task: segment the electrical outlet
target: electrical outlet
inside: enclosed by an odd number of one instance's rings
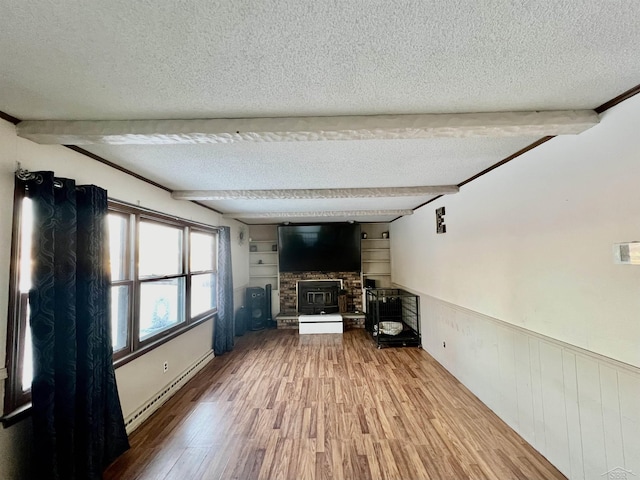
[[[446,348],[446,342],[443,342],[443,348]]]
[[[163,372],[165,373],[167,372],[169,367],[168,368],[168,363],[166,360],[163,364]]]

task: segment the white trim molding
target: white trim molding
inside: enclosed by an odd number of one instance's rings
[[[41,144],[85,145],[98,144],[122,145],[127,144],[161,145],[166,144],[222,144],[240,142],[275,142],[444,138],[534,136],[538,137],[571,134],[577,134],[599,123],[598,114],[592,110],[566,110],[560,111],[492,112],[486,113],[382,115],[356,116],[215,119],[91,121],[29,120],[21,122],[16,127],[19,136]]]

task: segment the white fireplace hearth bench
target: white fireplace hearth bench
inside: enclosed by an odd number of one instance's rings
[[[319,314],[309,315],[303,314],[298,317],[299,334],[308,334],[343,333],[344,329],[342,315],[337,313],[333,313],[331,314]]]
[[[337,312],[342,316],[343,324],[343,330],[356,329],[365,329],[365,314],[362,312],[354,313],[356,312]],[[299,323],[298,319],[301,314],[296,312],[280,312],[275,318],[278,329],[299,329]]]

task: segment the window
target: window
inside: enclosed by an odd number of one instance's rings
[[[123,351],[129,346],[128,323],[131,316],[130,312],[133,286],[131,271],[131,259],[129,254],[130,232],[129,216],[112,212],[108,215],[110,246],[111,280],[111,315],[112,343],[114,351],[114,356],[118,356],[117,352]]]
[[[216,237],[211,234],[206,232],[192,231],[190,234],[190,257],[191,261],[190,265],[191,277],[191,316],[201,315],[216,307],[216,257],[214,253],[216,250],[215,245]]]
[[[141,342],[165,330],[185,322],[185,309],[183,304],[185,296],[186,286],[184,270],[182,262],[183,252],[183,230],[177,227],[144,220],[139,223],[139,250],[140,308],[138,329],[137,333]]]
[[[7,362],[8,378],[5,384],[5,412],[10,412],[30,401],[31,378],[33,374],[31,340],[30,330],[28,326],[29,311],[28,294],[30,287],[30,263],[32,212],[31,201],[25,197],[25,191],[21,182],[17,182],[14,197],[14,221],[12,237],[10,274],[9,311],[7,339]]]
[[[194,325],[212,317],[216,311],[217,257],[217,231],[212,228],[112,201],[110,205],[109,221],[112,286],[112,330],[115,360],[117,365],[142,354]]]
[[[139,356],[196,325],[213,317],[216,311],[217,257],[217,234],[214,228],[148,211],[112,200],[109,207],[108,224],[110,242],[111,284],[111,321],[114,361],[117,366]],[[8,373],[5,396],[5,412],[12,412],[29,403],[31,381],[33,373],[30,329],[28,327],[29,309],[28,294],[31,284],[30,276],[32,223],[31,202],[26,196],[21,182],[17,182],[15,191],[8,334],[7,345]]]

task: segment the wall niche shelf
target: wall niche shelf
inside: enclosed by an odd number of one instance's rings
[[[388,236],[389,228],[389,223],[368,223],[361,225],[361,231],[366,234],[367,238],[361,238],[361,255],[362,253],[361,266],[362,276],[363,280],[375,280],[375,284],[377,288],[387,288],[391,287],[390,239]],[[383,233],[387,235],[383,239]]]
[[[249,264],[249,287],[264,287],[270,283],[273,291],[278,291],[278,274],[277,227],[274,225],[251,225],[249,228],[249,247],[250,251]]]

